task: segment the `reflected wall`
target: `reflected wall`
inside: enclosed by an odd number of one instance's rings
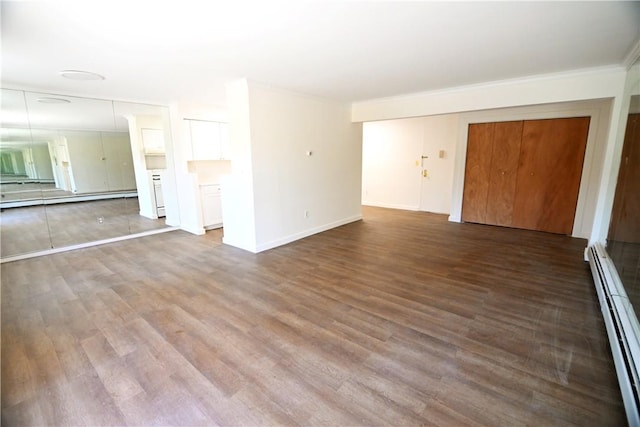
[[[134,124],[141,120],[152,125],[165,138],[170,138],[168,107],[30,92],[2,88],[2,121],[0,129],[0,253],[3,258],[27,253],[80,244],[167,228],[165,218],[157,215],[152,175],[161,176],[167,185],[175,181],[172,168],[166,168],[166,161],[148,162],[143,141],[139,136],[141,129]],[[155,145],[154,160],[166,155]],[[178,203],[170,197],[163,197],[170,203]],[[162,140],[163,145],[171,146],[171,141]]]
[[[638,317],[640,305],[640,95],[633,95],[631,99],[631,103],[628,116],[612,214],[607,243],[607,250],[624,285],[625,290],[635,310]]]

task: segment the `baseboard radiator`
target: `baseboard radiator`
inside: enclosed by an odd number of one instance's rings
[[[630,426],[640,426],[640,409],[639,389],[640,383],[638,375],[640,368],[640,325],[634,312],[615,267],[604,248],[601,244],[597,243],[587,249],[587,256],[593,276],[608,336],[627,417]]]

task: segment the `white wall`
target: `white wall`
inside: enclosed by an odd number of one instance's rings
[[[458,129],[458,114],[363,123],[363,168],[362,203],[368,205],[413,210],[421,210],[438,213],[450,213],[454,158]],[[427,173],[427,178],[422,175],[423,165]],[[439,153],[442,149],[444,157],[440,158]],[[422,159],[423,154],[428,158]]]
[[[459,124],[459,116],[454,114],[435,116],[424,118],[424,135],[423,152],[428,158],[424,160],[424,168],[428,171],[428,176],[422,178],[421,201],[420,210],[436,213],[450,214],[451,208],[451,203],[456,147],[458,142]],[[442,157],[439,156],[442,150]]]
[[[224,242],[255,252],[266,250],[361,218],[361,199],[362,125],[350,123],[350,106],[325,100],[267,87],[242,80],[229,84],[228,91],[231,114],[232,174],[227,182],[223,184],[223,210],[225,229]],[[253,206],[253,216],[245,212]],[[226,197],[237,190],[236,196]],[[254,227],[254,233],[246,232]]]
[[[251,131],[249,92],[249,83],[245,80],[237,80],[228,84],[226,90],[229,114],[231,149],[231,162],[232,174],[222,181],[222,204],[224,233],[223,242],[253,252],[257,252],[256,227],[256,215],[254,199],[252,138]]]
[[[420,160],[422,154],[423,136],[423,124],[421,118],[395,120],[363,123],[363,127],[362,184],[362,203],[366,205],[411,210],[418,210],[420,206],[421,180],[421,173]]]

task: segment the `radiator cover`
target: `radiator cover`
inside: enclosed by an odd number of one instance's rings
[[[639,381],[638,372],[640,368],[640,325],[614,265],[603,246],[598,243],[588,248],[586,252],[593,276],[609,340],[627,417],[630,426],[640,426],[640,416]]]

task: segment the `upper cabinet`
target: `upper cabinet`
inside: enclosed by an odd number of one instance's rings
[[[165,155],[164,132],[162,129],[157,129],[141,128],[141,134],[142,142],[145,154],[150,155]]]
[[[190,143],[191,149],[191,160],[226,160],[230,159],[230,145],[228,125],[227,123],[209,121],[185,119],[186,129]]]

